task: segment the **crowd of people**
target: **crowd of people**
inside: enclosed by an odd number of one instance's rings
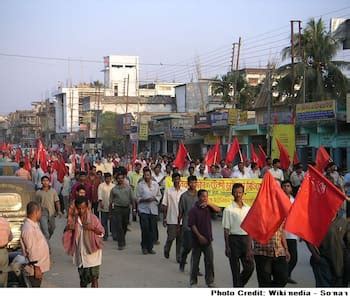
[[[53,166],[57,155],[53,153],[45,172],[39,164],[32,160],[33,167],[29,172],[25,167],[25,163],[21,160],[16,176],[32,181],[36,189],[36,200],[27,205],[27,219],[23,227],[21,239],[22,248],[26,256],[39,262],[30,270],[30,278],[33,286],[40,286],[43,275],[50,268],[50,239],[55,229],[55,217],[66,217],[66,224],[63,236],[63,243],[66,253],[73,257],[74,264],[78,269],[81,287],[98,287],[99,269],[102,262],[103,241],[114,240],[118,250],[123,251],[126,247],[126,235],[131,221],[139,221],[141,231],[140,253],[147,255],[155,254],[154,245],[159,243],[159,220],[166,229],[167,236],[163,250],[164,257],[168,259],[174,240],[176,244],[176,259],[180,271],[184,272],[188,256],[191,252],[190,269],[190,287],[196,286],[200,275],[199,264],[202,252],[204,256],[205,268],[205,281],[208,287],[215,287],[212,221],[213,214],[222,213],[222,223],[225,242],[225,253],[231,266],[233,287],[244,287],[256,269],[259,287],[283,287],[288,283],[297,284],[291,275],[298,261],[297,241],[298,237],[279,228],[266,245],[252,239],[240,226],[250,208],[244,201],[244,185],[235,182],[232,187],[232,204],[222,210],[208,200],[208,191],[201,189],[197,191],[197,180],[204,179],[237,178],[237,179],[262,178],[268,171],[280,183],[281,187],[292,203],[305,177],[304,166],[300,164],[294,165],[292,169],[282,170],[279,159],[266,159],[265,165],[261,168],[254,162],[247,160],[238,162],[234,165],[223,160],[208,167],[203,160],[189,161],[185,169],[180,170],[173,165],[174,156],[163,156],[156,158],[142,157],[131,164],[129,157],[119,157],[116,153],[103,158],[100,153],[63,155],[65,167],[64,177],[59,180],[59,171]],[[311,265],[315,276],[316,286],[348,286],[350,274],[349,267],[350,235],[349,220],[350,216],[349,205],[344,205],[334,220],[324,241],[319,248],[307,243],[311,253]],[[336,164],[330,163],[325,169],[324,175],[340,189],[350,195],[350,172],[343,177],[337,171]],[[187,188],[180,186],[181,177],[187,177]],[[0,251],[8,241],[0,239]],[[165,185],[168,180],[172,181],[171,187]]]

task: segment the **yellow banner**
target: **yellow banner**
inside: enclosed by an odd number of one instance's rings
[[[238,122],[239,110],[237,109],[232,108],[228,110],[228,125],[236,125]]]
[[[139,140],[142,141],[147,141],[148,139],[148,123],[140,123],[139,128]]]
[[[197,184],[197,190],[204,189],[208,191],[209,199],[210,202],[220,207],[226,207],[231,204],[233,200],[232,191],[232,187],[234,183],[241,183],[244,185],[245,191],[243,199],[248,205],[252,205],[256,197],[261,185],[262,179],[198,179]],[[182,177],[180,183],[181,187],[187,188],[188,186],[186,177]],[[169,180],[165,181],[166,188],[172,187],[173,185],[170,177]]]
[[[279,125],[273,125],[273,129],[272,134],[273,137],[272,142],[272,158],[279,158],[280,154],[277,144],[276,139],[277,139],[287,148],[291,162],[293,160],[295,148],[295,126],[292,124],[281,124]]]

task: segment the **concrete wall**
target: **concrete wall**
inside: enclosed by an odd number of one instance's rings
[[[130,96],[138,96],[139,67],[139,56],[123,56],[111,55],[108,60],[105,64],[105,85],[113,90],[114,95],[117,93],[118,96],[124,96],[128,94]],[[126,82],[129,75],[129,84]]]

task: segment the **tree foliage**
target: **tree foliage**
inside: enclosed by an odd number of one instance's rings
[[[305,75],[305,96],[306,102],[319,101],[329,99],[345,100],[348,85],[348,81],[341,70],[349,67],[349,63],[341,61],[335,61],[334,59],[340,46],[340,42],[333,37],[330,32],[326,31],[324,23],[321,18],[320,20],[311,19],[307,24],[301,35],[297,34],[293,37],[295,41],[293,49],[296,57],[302,58],[295,62],[293,67],[290,63],[278,69],[277,74],[277,87],[282,97],[286,98],[290,101],[299,101],[303,98],[303,93],[304,73]],[[291,58],[292,46],[282,49],[282,59]],[[302,87],[299,89],[295,89],[295,85]]]
[[[229,104],[233,105],[236,104],[236,108],[247,109],[251,108],[254,104],[255,99],[259,92],[261,86],[253,86],[249,85],[242,71],[233,71],[221,76],[217,76],[214,80],[213,87],[213,95],[220,95],[225,106]]]

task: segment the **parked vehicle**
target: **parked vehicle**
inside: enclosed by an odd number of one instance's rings
[[[15,176],[15,172],[19,169],[19,167],[18,163],[14,162],[0,162],[0,176]]]
[[[35,199],[35,191],[34,184],[30,181],[18,177],[12,176],[0,176],[0,216],[5,218],[10,224],[13,235],[13,239],[8,245],[9,251],[14,251],[20,248],[20,241],[21,227],[24,222],[26,215],[26,207],[29,202]]]
[[[29,276],[25,269],[25,267],[30,265],[34,265],[38,262],[36,261],[30,262],[20,253],[22,252],[10,252],[9,255],[9,265],[7,270],[0,270],[0,275],[3,271],[8,273],[7,287],[23,287],[28,288],[32,287],[32,286],[29,279],[28,278]]]

